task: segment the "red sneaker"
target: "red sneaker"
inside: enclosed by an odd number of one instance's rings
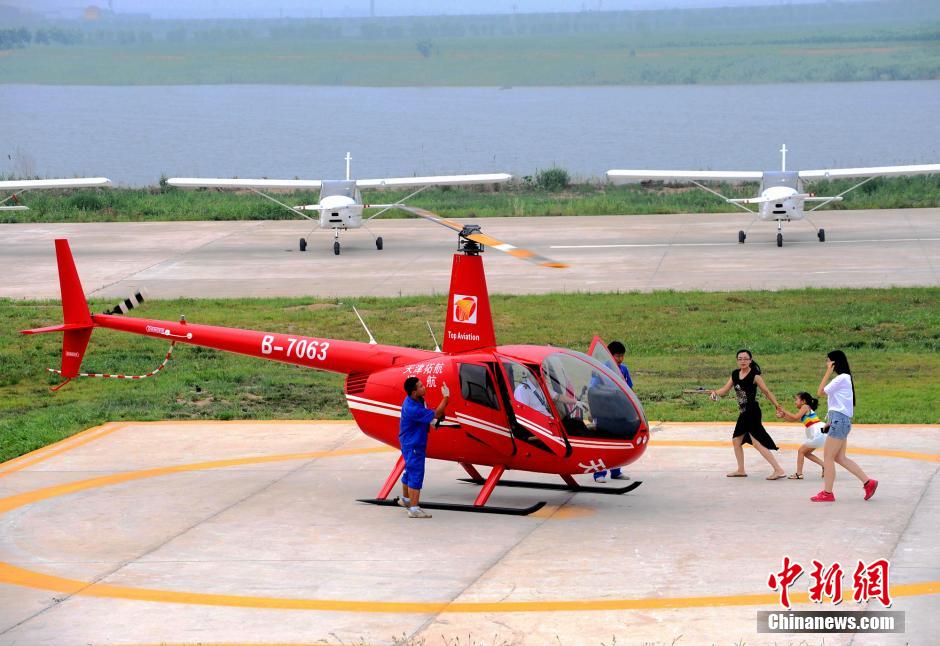
[[[834,502],[835,498],[833,493],[823,490],[816,495],[810,498],[811,501],[816,502]]]
[[[874,495],[876,490],[878,486],[878,481],[874,479],[869,479],[863,486],[865,493],[864,500],[868,500]]]

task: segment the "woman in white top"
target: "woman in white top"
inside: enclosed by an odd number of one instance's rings
[[[815,502],[834,502],[835,498],[832,492],[835,478],[834,464],[839,464],[853,474],[863,483],[864,499],[868,500],[873,496],[878,485],[878,481],[868,477],[858,464],[846,456],[847,440],[851,427],[851,419],[854,415],[855,397],[854,384],[846,354],[840,350],[835,350],[828,353],[826,371],[821,381],[818,391],[819,396],[828,398],[828,418],[830,425],[824,448],[824,471],[825,481],[824,490],[810,498]],[[829,381],[833,372],[837,373],[836,377]]]

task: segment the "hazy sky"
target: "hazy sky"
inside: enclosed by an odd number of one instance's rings
[[[373,2],[376,16],[446,14],[474,14],[584,11],[591,10],[665,9],[670,8],[745,5],[796,4],[815,0],[688,0],[531,0],[475,0],[471,2],[458,2],[451,0],[109,0],[10,0],[0,0],[0,5],[8,5],[44,13],[62,11],[71,13],[87,5],[110,6],[118,13],[144,13],[156,18],[254,18],[368,16]]]

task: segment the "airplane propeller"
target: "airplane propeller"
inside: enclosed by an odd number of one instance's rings
[[[544,267],[555,268],[567,268],[569,265],[551,259],[524,248],[517,247],[493,237],[482,233],[478,225],[466,225],[456,221],[444,218],[422,208],[404,205],[399,205],[398,208],[409,212],[419,217],[436,223],[457,232],[461,238],[484,246],[488,246],[518,258]]]

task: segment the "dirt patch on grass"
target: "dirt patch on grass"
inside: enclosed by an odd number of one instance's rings
[[[329,309],[334,309],[339,307],[339,305],[334,303],[311,303],[313,304],[293,306],[284,308],[284,311],[315,311]]]

